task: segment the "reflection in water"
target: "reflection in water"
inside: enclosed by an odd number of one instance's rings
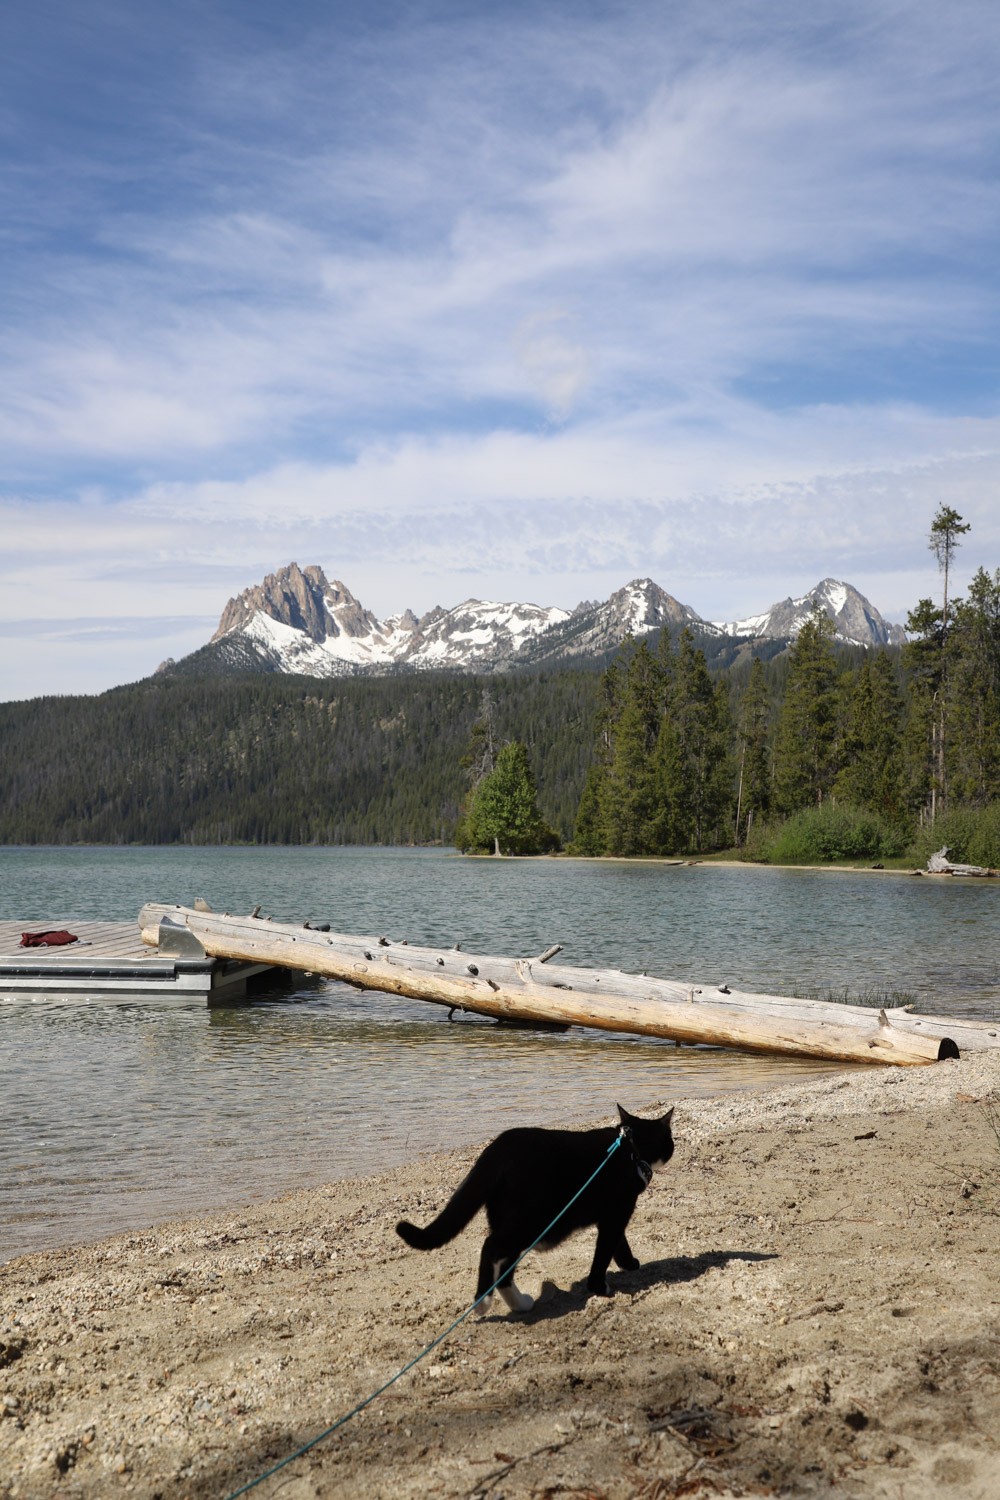
[[[813,1075],[827,1066],[578,1031],[555,1033],[512,1030],[467,1016],[449,1023],[442,1008],[338,985],[294,980],[254,1006],[210,1011],[197,1003],[0,1001],[0,1257],[344,1176],[376,1171],[426,1152],[479,1141],[516,1122],[586,1121],[609,1116],[617,1100],[631,1108]],[[144,899],[189,900],[198,892],[235,911],[265,901],[265,911],[333,920],[335,928],[490,951],[532,954],[561,939],[567,961],[778,992],[883,986],[911,990],[930,1009],[989,1015],[998,1011],[1000,964],[996,887],[780,871],[571,862],[461,861],[434,850],[76,850],[0,851],[0,913],[28,920],[132,917]]]

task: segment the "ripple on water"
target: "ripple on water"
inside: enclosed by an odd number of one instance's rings
[[[395,1165],[421,1154],[479,1141],[516,1122],[583,1122],[609,1115],[617,1099],[631,1108],[810,1076],[831,1066],[576,1031],[560,1034],[509,1031],[469,1017],[449,1023],[443,1011],[415,1002],[312,983],[279,991],[255,1006],[212,1011],[195,1004],[17,1002],[0,1003],[0,1258]],[[912,990],[926,1008],[995,1015],[1000,997],[996,889],[823,873],[573,862],[462,861],[435,850],[75,850],[0,851],[0,913],[25,920],[132,919],[145,899],[188,901],[203,893],[218,907],[333,920],[334,928],[487,951],[532,954],[562,940],[567,961],[780,993],[881,987]]]

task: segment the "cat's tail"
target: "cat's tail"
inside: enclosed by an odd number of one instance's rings
[[[396,1231],[409,1246],[422,1250],[430,1250],[442,1247],[458,1235],[485,1204],[485,1193],[480,1164],[477,1163],[457,1189],[448,1203],[437,1217],[423,1229],[405,1220],[396,1223]]]

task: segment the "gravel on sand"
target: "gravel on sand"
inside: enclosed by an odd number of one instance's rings
[[[357,1417],[249,1493],[261,1497],[466,1497],[610,1500],[773,1495],[993,1500],[1000,1494],[1000,1052],[925,1067],[860,1069],[714,1100],[676,1101],[674,1158],[640,1199],[629,1236],[642,1268],[612,1274],[612,1299],[583,1295],[593,1231],[525,1261],[518,1284],[541,1297],[532,1313],[471,1318]],[[395,1170],[75,1248],[34,1254],[0,1266],[0,1497],[4,1500],[96,1500],[121,1495],[153,1500],[220,1500],[308,1442],[385,1382],[457,1317],[473,1299],[479,1223],[440,1252],[410,1251],[393,1232],[398,1217],[427,1221],[447,1197],[476,1153],[463,1149]],[[594,1101],[610,1121],[614,1100]]]

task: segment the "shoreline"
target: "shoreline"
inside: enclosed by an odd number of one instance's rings
[[[587,855],[570,853],[563,850],[531,855],[486,853],[462,850],[437,840],[424,844],[348,844],[240,843],[193,845],[182,842],[160,844],[78,843],[56,844],[0,844],[0,849],[18,852],[59,853],[66,851],[119,851],[145,852],[167,850],[215,852],[219,850],[260,851],[301,849],[315,851],[374,850],[385,852],[396,850],[441,851],[445,858],[475,861],[500,859],[507,862],[576,862],[592,864],[658,864],[675,867],[715,866],[724,868],[814,870],[965,879],[982,878],[955,876],[914,866],[878,867],[870,863],[815,862],[811,865],[739,859],[730,855],[697,854],[685,855]],[[113,920],[131,920],[132,912]]]
[[[576,1286],[588,1269],[593,1230],[526,1260],[518,1283],[541,1299],[531,1314],[470,1319],[357,1418],[253,1493],[304,1497],[596,1495],[603,1498],[771,1494],[983,1499],[1000,1491],[1000,1296],[994,1267],[1000,1222],[1000,1143],[987,1115],[1000,1096],[1000,1054],[916,1068],[852,1071],[675,1105],[676,1156],[640,1198],[630,1235],[641,1269],[612,1273],[615,1297],[585,1300]],[[466,1149],[428,1157],[368,1178],[348,1179],[78,1247],[32,1253],[0,1267],[0,1497],[4,1500],[97,1500],[111,1494],[179,1500],[225,1496],[296,1450],[381,1385],[469,1307],[481,1234],[476,1224],[438,1253],[411,1252],[392,1232],[397,1217],[427,1221],[478,1152]]]
[[[463,852],[455,849],[446,856],[464,860],[538,863],[550,862],[601,865],[655,865],[676,868],[720,868],[727,869],[864,874],[945,880],[982,880],[981,876],[955,875],[948,871],[932,871],[911,865],[893,867],[868,863],[851,864],[839,862],[791,863],[741,859],[727,856],[703,855],[676,856],[670,855],[604,855],[594,856],[569,853],[562,851],[534,855],[512,854],[498,856],[494,854]]]

